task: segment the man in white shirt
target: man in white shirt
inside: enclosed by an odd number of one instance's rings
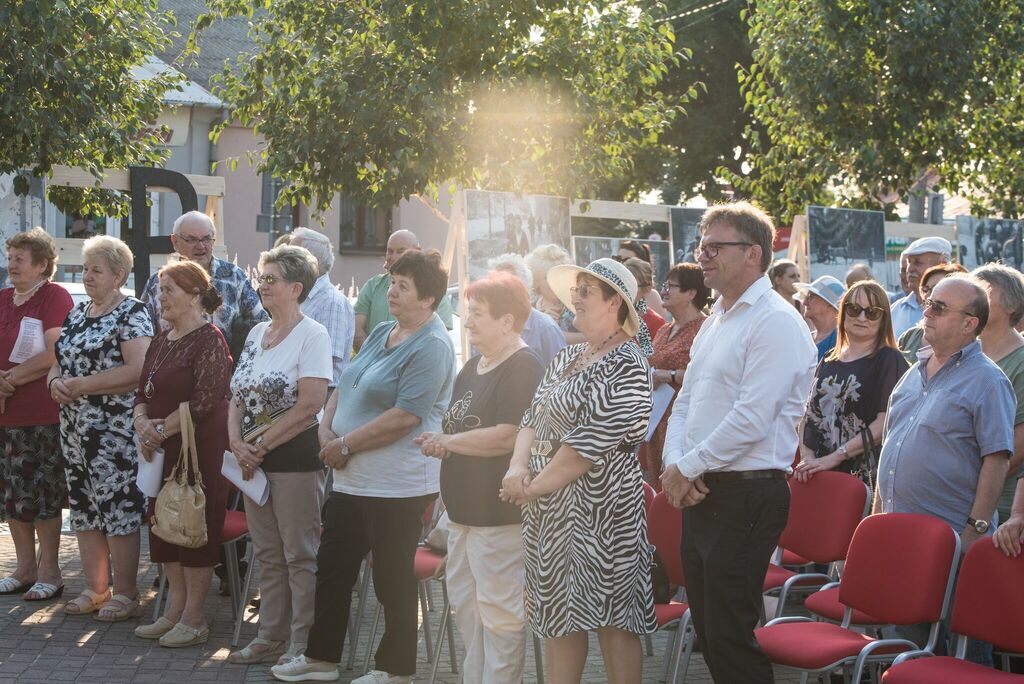
[[[914,241],[901,255],[901,260],[905,258],[907,265],[907,279],[910,290],[906,296],[893,302],[891,312],[895,338],[899,339],[906,331],[920,322],[923,316],[923,303],[919,295],[920,277],[932,266],[951,262],[952,244],[943,237],[926,237]]]
[[[720,684],[773,682],[772,667],[759,648],[752,632],[761,614],[762,586],[770,558],[788,517],[789,491],[786,478],[798,446],[796,427],[809,391],[817,353],[806,326],[796,309],[773,290],[766,272],[770,264],[775,230],[769,217],[754,206],[743,202],[714,206],[703,215],[698,260],[706,284],[721,294],[692,345],[691,359],[667,426],[662,483],[672,504],[684,508],[682,557],[694,626],[713,680]]]

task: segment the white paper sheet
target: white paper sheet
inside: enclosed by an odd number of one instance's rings
[[[137,484],[139,488],[146,496],[156,498],[163,484],[163,469],[165,453],[163,449],[158,449],[153,452],[152,461],[146,461],[142,455],[141,450],[138,453],[138,467]]]
[[[10,363],[20,364],[45,350],[44,330],[42,320],[25,316],[21,321],[19,333],[9,358]]]
[[[229,451],[225,451],[223,457],[222,474],[244,494],[261,506],[265,504],[269,496],[269,484],[266,476],[262,469],[257,468],[249,480],[244,480],[240,464],[234,454]]]
[[[675,392],[674,387],[669,383],[664,383],[652,391],[652,400],[653,406],[648,431],[645,440],[649,442],[666,411],[670,408]]]

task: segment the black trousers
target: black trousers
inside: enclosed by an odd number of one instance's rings
[[[700,504],[683,510],[683,537],[681,552],[692,619],[702,652],[713,679],[718,684],[751,684],[772,683],[774,679],[771,664],[760,650],[753,633],[762,611],[762,587],[769,562],[787,520],[790,493],[785,480],[746,480],[737,482],[709,484],[710,493]]]
[[[324,526],[317,558],[316,593],[314,619],[305,653],[308,657],[335,663],[340,662],[350,612],[352,593],[362,561],[372,550],[374,591],[383,608],[385,620],[385,631],[375,654],[375,668],[396,675],[414,675],[416,671],[418,596],[414,565],[415,550],[420,538],[424,509],[437,494],[410,498],[383,498],[355,496],[332,491],[324,508]]]

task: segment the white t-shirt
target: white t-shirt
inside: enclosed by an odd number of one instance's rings
[[[298,379],[303,378],[321,378],[330,381],[333,377],[332,351],[329,336],[324,326],[308,317],[304,317],[282,341],[270,349],[262,349],[262,340],[271,323],[265,321],[253,327],[248,335],[231,382],[233,399],[242,410],[241,432],[243,436],[268,424],[292,407],[298,400]]]

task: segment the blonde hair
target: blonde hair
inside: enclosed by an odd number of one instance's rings
[[[83,262],[93,258],[102,258],[113,272],[123,272],[123,277],[118,286],[123,286],[131,272],[134,264],[134,259],[132,251],[122,240],[106,235],[98,235],[88,239],[83,243],[82,250]]]

